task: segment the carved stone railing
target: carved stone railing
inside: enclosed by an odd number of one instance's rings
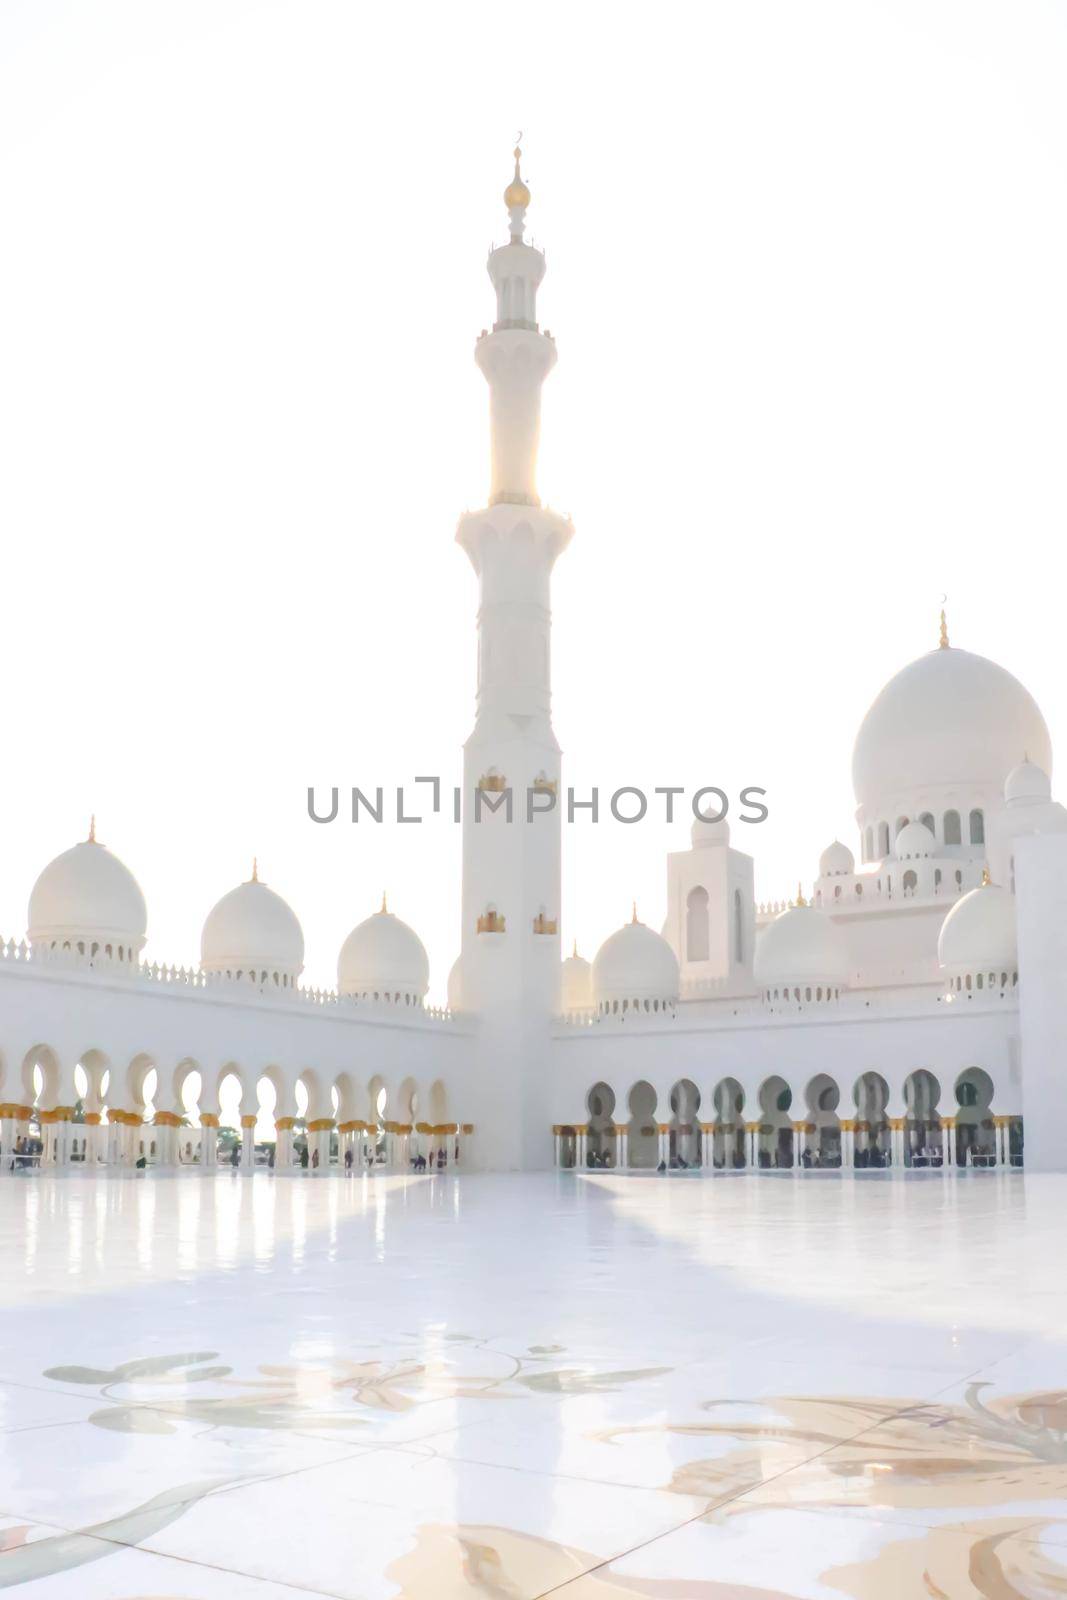
[[[342,995],[336,990],[274,984],[273,977],[263,980],[258,972],[237,977],[225,974],[208,974],[196,968],[156,963],[131,964],[108,956],[103,949],[92,953],[74,948],[32,948],[25,940],[0,940],[0,961],[38,972],[66,973],[129,981],[131,985],[148,984],[181,992],[214,993],[240,1000],[256,997],[284,1007],[335,1007],[342,1011],[380,1016],[406,1015],[433,1022],[452,1022],[453,1014],[448,1008]]]

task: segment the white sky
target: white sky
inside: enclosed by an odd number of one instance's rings
[[[193,963],[206,909],[249,871],[251,856],[303,918],[310,982],[332,983],[337,947],[382,894],[426,939],[438,998],[458,945],[459,830],[443,820],[417,828],[315,827],[305,816],[306,785],[391,785],[431,771],[455,782],[473,708],[475,580],[452,537],[457,515],[485,498],[487,399],[471,346],[493,313],[484,252],[506,229],[501,197],[516,129],[524,128],[533,236],[549,253],[540,311],[561,352],[546,393],[541,483],[547,501],[574,514],[578,535],[556,570],[554,674],[565,783],[765,785],[773,817],[747,834],[761,897],[787,893],[835,833],[854,843],[848,759],[864,708],[892,671],[933,644],[943,590],[954,642],[995,657],[1031,687],[1057,741],[1067,736],[1062,563],[1067,352],[1067,14],[1063,5],[943,3],[465,5],[7,0],[0,12],[0,626],[6,669],[0,932],[21,936],[34,874],[98,815],[99,835],[137,872],[150,906],[149,957]],[[685,843],[686,828],[647,824],[569,830],[562,929],[589,952],[637,903],[656,926],[665,910],[664,850]]]

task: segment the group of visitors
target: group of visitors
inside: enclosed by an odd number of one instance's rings
[[[39,1137],[32,1135],[24,1135],[17,1138],[10,1160],[10,1170],[15,1171],[40,1166],[43,1149],[43,1142]]]

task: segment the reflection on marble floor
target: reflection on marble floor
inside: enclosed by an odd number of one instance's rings
[[[806,1600],[810,1597],[1036,1600],[1067,1594],[1067,1382],[1060,1241],[1067,1180],[981,1174],[935,1185],[883,1182],[828,1185],[652,1178],[626,1184],[567,1175],[280,1181],[268,1176],[28,1177],[0,1182],[0,1434],[0,1584],[33,1596],[120,1600],[326,1595],[362,1600],[521,1600],[551,1593],[572,1600]]]

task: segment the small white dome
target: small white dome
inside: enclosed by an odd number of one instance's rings
[[[338,986],[341,994],[394,1001],[399,997],[404,1003],[421,1002],[429,986],[429,969],[427,953],[417,934],[405,923],[386,910],[383,901],[383,908],[357,926],[348,936],[341,950],[338,963]]]
[[[910,860],[925,859],[937,854],[937,843],[933,833],[925,824],[918,821],[910,821],[898,833],[894,843],[894,854],[898,860]]]
[[[822,911],[804,904],[788,908],[765,928],[757,939],[754,957],[754,974],[757,984],[764,989],[780,986],[815,984],[841,988],[847,981],[847,949],[841,931]]]
[[[597,1006],[618,1002],[626,1006],[675,1002],[679,988],[679,966],[676,956],[665,938],[637,920],[635,911],[633,920],[608,937],[597,952],[592,967],[593,996]]]
[[[856,866],[853,853],[847,845],[836,839],[822,852],[819,865],[820,876],[824,877],[852,875]]]
[[[1023,804],[1031,802],[1047,802],[1051,800],[1051,782],[1047,773],[1039,766],[1025,759],[1010,772],[1005,782],[1004,797],[1007,804]]]
[[[730,839],[730,826],[726,817],[715,821],[710,821],[699,818],[694,821],[691,828],[691,843],[694,848],[713,846],[728,846]]]
[[[201,941],[201,968],[208,973],[241,976],[255,974],[295,984],[304,966],[304,939],[299,921],[287,902],[259,879],[254,868],[253,877],[225,894],[209,913],[203,927]]]
[[[103,845],[96,842],[94,829],[89,838],[64,852],[43,869],[31,892],[28,910],[28,937],[31,944],[49,947],[85,944],[90,955],[92,945],[111,946],[115,959],[121,945],[125,960],[132,960],[143,948],[147,926],[147,912],[143,894],[131,871]]]
[[[938,961],[943,969],[956,974],[998,970],[1014,972],[1017,964],[1017,941],[1015,907],[1012,895],[1000,885],[985,883],[960,898],[945,917],[938,940]]]
[[[579,955],[575,944],[571,955],[561,963],[561,999],[563,1012],[569,1012],[587,1010],[593,1006],[593,967],[587,960]]]

